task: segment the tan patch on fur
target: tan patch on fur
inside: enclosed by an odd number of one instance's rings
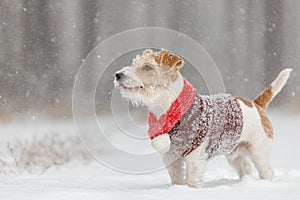
[[[272,91],[272,87],[271,85],[266,89],[257,97],[256,98],[254,101],[254,103],[262,107],[262,108],[266,108],[269,103],[272,99],[273,95]]]
[[[153,54],[153,57],[157,64],[160,65],[167,66],[173,68],[173,67],[177,70],[181,68],[183,64],[183,60],[180,57],[165,50],[160,51],[162,52],[157,52]]]
[[[265,111],[261,106],[256,104],[256,107],[259,113],[261,118],[261,122],[265,132],[269,138],[273,138],[273,128],[271,123],[267,117],[265,113]]]
[[[252,102],[251,102],[246,99],[239,97],[237,97],[235,98],[241,101],[247,106],[251,108],[253,107],[253,106]]]

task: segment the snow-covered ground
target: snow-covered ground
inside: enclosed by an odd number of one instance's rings
[[[235,173],[228,165],[223,157],[219,157],[213,160],[207,165],[207,169],[204,178],[204,187],[200,189],[193,189],[186,186],[171,186],[166,169],[153,173],[140,175],[126,174],[114,171],[106,167],[95,161],[86,162],[73,161],[63,166],[50,168],[44,173],[40,175],[26,173],[19,175],[0,175],[0,199],[10,200],[19,199],[25,200],[42,199],[113,199],[182,199],[220,199],[224,200],[229,199],[249,199],[278,200],[276,199],[288,200],[292,199],[299,200],[300,196],[300,116],[293,115],[293,116],[275,112],[270,115],[275,131],[275,138],[271,162],[275,171],[276,177],[273,182],[258,180],[256,170],[252,177],[247,177],[244,181],[239,181]],[[6,126],[0,127],[1,133],[1,142],[12,139],[18,132],[29,133],[47,132],[45,130],[57,129],[56,131],[73,132],[72,122],[55,126],[43,124],[43,128],[35,128],[31,130],[30,126],[26,127]]]

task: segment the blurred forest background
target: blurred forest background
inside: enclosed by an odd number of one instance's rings
[[[93,48],[102,41],[119,32],[138,27],[163,27],[175,30],[188,35],[202,44],[215,61],[221,72],[227,91],[235,95],[243,96],[252,99],[275,78],[280,71],[286,67],[294,68],[291,79],[284,92],[276,101],[278,105],[285,105],[294,110],[300,110],[300,80],[296,77],[300,72],[300,0],[283,1],[277,0],[229,0],[225,1],[213,0],[208,1],[202,0],[107,0],[0,0],[0,119],[12,119],[17,116],[26,115],[33,118],[44,115],[48,115],[58,118],[69,118],[72,114],[72,89],[77,71],[82,61]],[[112,90],[112,76],[107,78],[106,91]],[[103,102],[109,106],[110,102]]]

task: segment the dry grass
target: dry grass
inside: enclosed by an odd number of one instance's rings
[[[78,138],[64,138],[64,139],[57,134],[48,134],[41,137],[34,136],[32,140],[19,140],[12,144],[11,143],[7,143],[5,156],[0,157],[0,174],[18,174],[26,172],[33,173],[43,173],[52,166],[56,166],[63,165],[71,161],[85,161],[89,159],[89,157],[83,148]]]

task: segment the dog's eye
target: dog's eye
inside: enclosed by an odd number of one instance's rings
[[[149,71],[153,69],[151,66],[145,65],[143,68],[143,70]]]

